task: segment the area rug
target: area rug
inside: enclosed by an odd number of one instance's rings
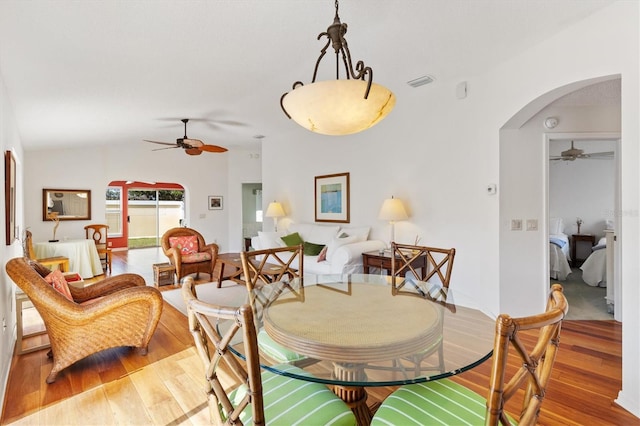
[[[205,302],[223,306],[238,307],[247,302],[247,288],[232,281],[223,281],[221,288],[217,288],[217,283],[213,282],[196,285],[196,291],[198,299]],[[164,291],[163,290],[162,295],[166,302],[181,312],[186,316],[187,314],[186,305],[182,296],[182,288]]]

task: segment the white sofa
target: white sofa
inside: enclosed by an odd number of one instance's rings
[[[363,269],[362,258],[362,253],[382,249],[386,246],[382,240],[368,240],[370,227],[343,227],[339,225],[290,224],[289,229],[282,231],[260,231],[251,241],[253,249],[258,250],[287,246],[280,237],[297,232],[305,242],[326,246],[326,260],[321,260],[319,255],[312,256],[304,254],[304,275],[317,274],[343,274],[362,273]]]

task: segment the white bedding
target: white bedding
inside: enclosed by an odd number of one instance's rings
[[[561,248],[557,245],[549,242],[549,256],[550,278],[560,280],[566,280],[567,276],[572,272],[569,262],[570,255],[569,254],[569,240],[567,234],[551,234],[549,239],[557,239],[565,242],[564,246]]]
[[[592,286],[606,287],[606,248],[601,248],[603,249],[594,250],[585,261],[580,268],[583,271],[582,276],[583,281],[589,285]]]

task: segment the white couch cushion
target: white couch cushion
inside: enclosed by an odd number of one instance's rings
[[[342,227],[339,232],[338,235],[345,233],[349,236],[358,236],[357,241],[359,242],[368,240],[369,235],[370,231],[370,227]]]
[[[330,226],[311,224],[290,224],[289,229],[289,233],[298,232],[304,241],[311,242],[311,243],[327,245],[337,234],[340,228],[338,225]]]
[[[337,249],[343,245],[358,242],[360,241],[357,235],[352,235],[354,236],[349,236],[340,238],[336,237],[332,238],[332,239],[327,246],[326,259],[329,262],[331,262],[333,255]]]
[[[285,235],[285,233],[281,231],[258,231],[258,235],[260,240],[261,249],[285,247],[285,243],[282,241],[281,237]]]

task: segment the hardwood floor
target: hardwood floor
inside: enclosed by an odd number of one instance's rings
[[[186,317],[166,303],[160,323],[150,344],[148,356],[139,356],[136,351],[125,348],[112,349],[90,356],[61,372],[55,384],[47,385],[45,379],[51,367],[44,350],[13,357],[6,397],[0,424],[90,425],[131,424],[208,424],[208,410],[201,380],[201,364],[192,347],[192,339],[188,332]],[[621,324],[614,321],[564,321],[560,349],[540,417],[541,425],[640,425],[640,420],[613,403],[621,386]],[[166,261],[160,250],[144,249],[113,253],[113,273],[134,272],[144,276],[149,286],[153,284],[152,264]],[[490,361],[476,368],[453,379],[484,395],[489,381]],[[392,387],[368,388],[370,404],[381,401],[392,391]],[[508,412],[518,413],[516,402],[507,405]],[[200,282],[208,281],[206,274],[202,274]],[[160,291],[177,287],[163,286]]]

